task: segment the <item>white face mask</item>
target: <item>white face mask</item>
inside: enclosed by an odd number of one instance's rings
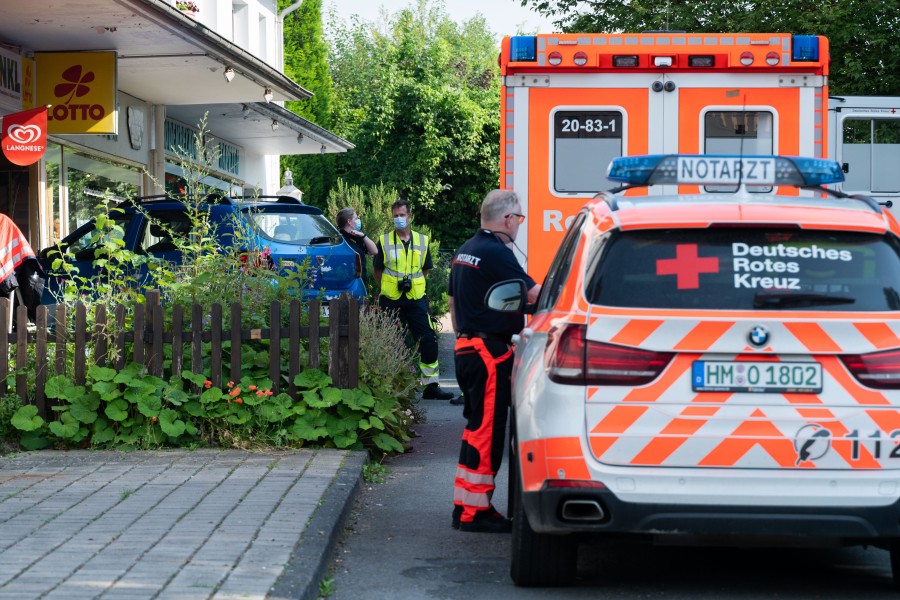
[[[361,221],[358,217],[354,222],[354,226],[355,230],[360,231],[361,229]]]
[[[392,220],[396,229],[401,230],[406,229],[407,225],[407,217],[396,217]]]

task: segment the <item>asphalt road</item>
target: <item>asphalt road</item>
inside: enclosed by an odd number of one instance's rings
[[[611,541],[580,546],[578,580],[573,587],[562,589],[517,589],[509,579],[510,535],[462,533],[451,528],[452,486],[462,427],[461,409],[446,402],[422,401],[428,421],[418,426],[412,451],[384,462],[391,472],[384,483],[365,483],[328,569],[333,579],[329,600],[388,598],[395,600],[449,600],[556,598],[664,598],[678,600],[735,598],[802,599],[894,598],[887,552],[872,548],[819,550],[660,547]],[[506,510],[506,456],[493,502],[502,512]],[[452,366],[444,338],[442,342],[442,372]],[[444,373],[441,385],[452,390],[452,376]]]

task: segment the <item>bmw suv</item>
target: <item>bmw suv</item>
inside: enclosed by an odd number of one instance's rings
[[[665,156],[620,157],[611,164],[608,178],[626,184],[614,193],[600,193],[576,215],[551,265],[530,322],[516,341],[511,426],[512,579],[519,585],[564,585],[575,579],[578,543],[589,536],[632,536],[667,544],[721,542],[804,546],[871,545],[889,550],[895,579],[900,581],[900,227],[892,215],[868,196],[846,196],[823,187],[844,180],[839,164],[830,161],[776,156]],[[522,282],[504,282],[489,292],[486,302],[496,310],[523,311],[525,295]]]

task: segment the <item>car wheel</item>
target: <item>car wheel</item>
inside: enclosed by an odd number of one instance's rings
[[[526,587],[550,587],[571,585],[574,581],[577,569],[578,539],[572,535],[539,534],[532,529],[527,518],[522,497],[523,489],[519,467],[516,463],[510,474],[515,473],[516,487],[516,496],[513,506],[512,552],[510,575],[515,585]]]
[[[889,550],[890,554],[890,561],[894,584],[895,589],[900,589],[900,538],[892,543]]]

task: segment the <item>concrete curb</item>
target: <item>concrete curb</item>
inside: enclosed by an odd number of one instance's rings
[[[324,576],[337,542],[343,534],[343,530],[351,509],[361,488],[363,466],[368,458],[367,452],[351,452],[345,459],[321,500],[319,507],[315,510],[282,575],[271,589],[267,597],[271,600],[316,600],[319,596],[319,584]]]

